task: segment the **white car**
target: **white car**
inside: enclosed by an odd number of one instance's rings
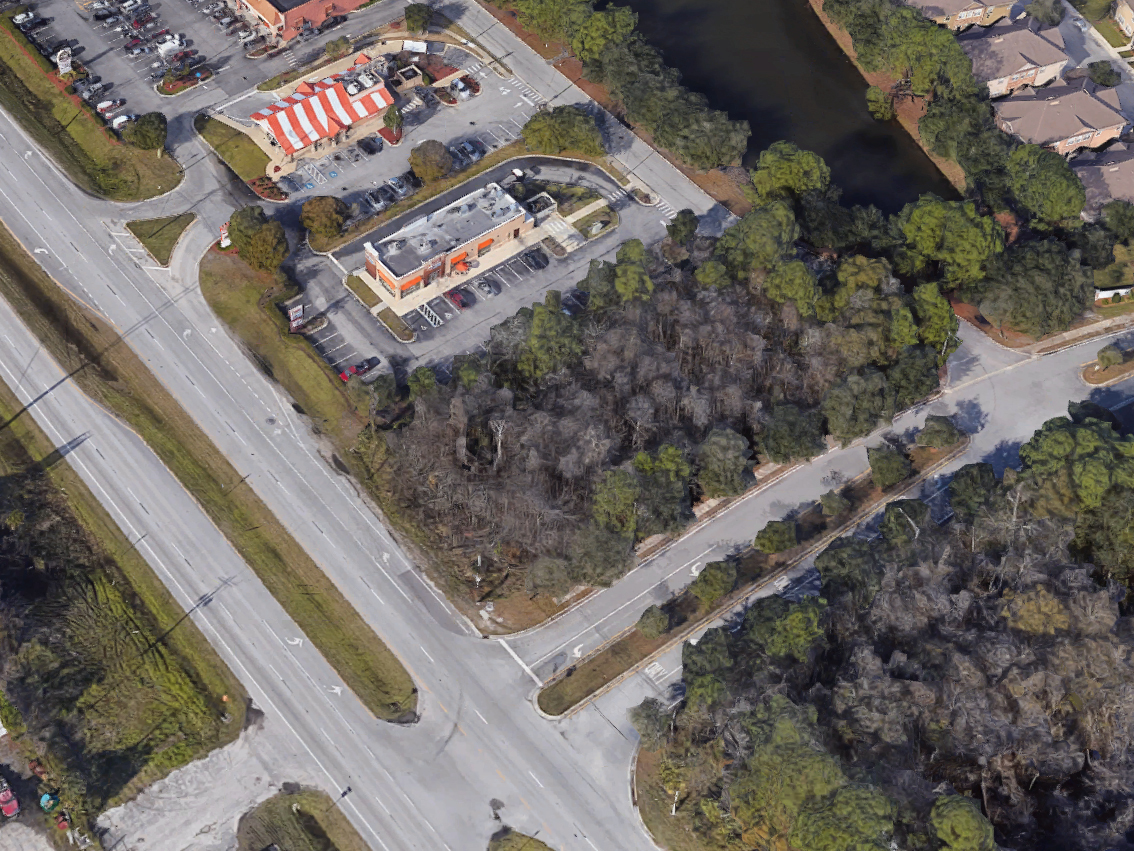
[[[1073,18],[1073,24],[1079,29],[1085,33],[1090,29],[1090,25],[1085,19],[1081,18]]]
[[[179,37],[175,35],[170,33],[166,34],[158,37],[156,41],[157,45],[163,45],[170,42],[176,41]]]
[[[124,115],[113,119],[111,123],[112,128],[116,131],[120,131],[124,127],[130,122],[136,119],[137,115]]]
[[[12,18],[12,22],[17,25],[33,20],[36,16],[35,12],[27,11],[16,15]]]

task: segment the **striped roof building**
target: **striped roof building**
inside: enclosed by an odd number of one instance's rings
[[[379,114],[392,104],[394,99],[381,80],[363,72],[350,77],[338,74],[313,83],[305,81],[289,96],[249,116],[277,142],[285,153],[291,155],[301,151],[322,139],[331,139],[356,122]]]

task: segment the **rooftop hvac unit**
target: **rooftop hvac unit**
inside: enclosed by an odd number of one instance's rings
[[[345,88],[347,93],[352,96],[357,95],[361,90],[361,88],[357,82],[351,81],[346,84]]]
[[[374,86],[375,82],[368,74],[364,72],[359,75],[358,79],[361,84],[362,88],[369,88]]]

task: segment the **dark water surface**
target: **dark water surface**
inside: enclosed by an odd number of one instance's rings
[[[630,5],[639,16],[638,30],[681,72],[687,87],[705,94],[715,108],[726,110],[733,119],[748,119],[753,133],[744,165],[754,166],[760,151],[781,138],[820,154],[831,167],[833,180],[843,189],[845,203],[872,203],[890,213],[927,191],[956,198],[952,187],[897,122],[880,123],[871,118],[865,107],[866,82],[817,18],[805,0],[615,0]]]

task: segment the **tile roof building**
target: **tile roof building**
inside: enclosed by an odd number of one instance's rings
[[[920,10],[923,15],[937,23],[955,30],[963,29],[974,24],[988,25],[1008,15],[1014,3],[978,0],[907,0],[909,5]]]
[[[1024,85],[1042,86],[1056,79],[1069,60],[1059,28],[1043,28],[1033,19],[1029,19],[1015,23],[1003,20],[989,27],[971,29],[957,36],[958,41],[972,61],[974,77],[980,82],[987,83],[991,97],[999,97]]]
[[[494,182],[481,187],[424,216],[419,217],[375,244],[368,241],[364,244],[365,270],[359,277],[400,315],[454,285],[446,280],[449,275],[467,273],[471,261],[516,240],[535,227],[534,217],[511,195]]]
[[[1097,148],[1119,137],[1126,130],[1127,122],[1121,111],[1116,89],[1097,87],[1086,80],[1070,84],[1054,85],[1041,89],[1023,89],[994,102],[997,124],[1003,130],[1029,143],[1044,146],[1064,155],[1080,148]]]
[[[361,70],[331,76],[313,83],[305,81],[298,86],[293,94],[249,116],[289,155],[294,155],[323,139],[333,139],[355,123],[380,114],[395,101],[376,72]],[[361,54],[357,66],[370,61]]]
[[[1117,141],[1105,151],[1084,153],[1073,160],[1071,166],[1083,183],[1086,193],[1085,213],[1092,216],[1097,214],[1103,205],[1112,200],[1118,199],[1134,203],[1134,146]]]

